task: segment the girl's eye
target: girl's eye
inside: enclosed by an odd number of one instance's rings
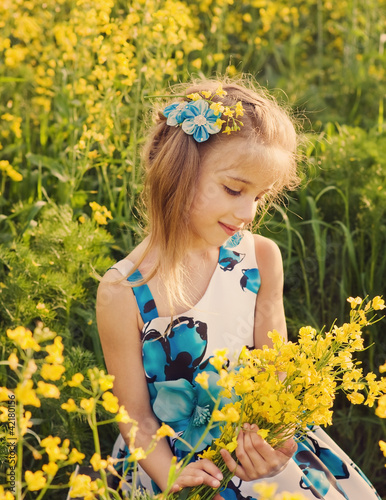
[[[223,186],[226,192],[232,196],[238,196],[242,193],[240,191],[236,191],[231,189],[225,185]]]

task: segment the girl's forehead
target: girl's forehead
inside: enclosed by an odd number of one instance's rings
[[[252,144],[245,140],[231,140],[228,144],[221,141],[223,148],[216,146],[208,150],[203,158],[202,167],[204,172],[232,177],[255,185],[257,180],[264,178],[273,182],[286,166],[288,159],[288,154],[279,148],[262,144]]]

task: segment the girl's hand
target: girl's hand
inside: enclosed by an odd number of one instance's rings
[[[245,481],[249,481],[276,475],[283,470],[296,450],[297,446],[293,439],[288,439],[280,449],[274,450],[262,437],[257,434],[258,427],[256,425],[244,424],[244,429],[239,433],[238,440],[238,445],[236,452],[238,463],[234,460],[229,452],[224,449],[220,451],[226,465],[236,476]]]
[[[192,463],[190,463],[184,468],[171,488],[171,492],[174,493],[185,487],[192,487],[204,484],[213,488],[218,488],[220,485],[220,481],[224,478],[219,468],[214,463],[207,459],[203,459]],[[220,499],[221,497],[216,495],[215,499]]]

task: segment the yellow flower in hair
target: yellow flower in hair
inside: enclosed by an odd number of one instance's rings
[[[35,472],[32,472],[28,470],[25,473],[25,478],[27,485],[27,489],[30,491],[38,491],[42,489],[46,484],[46,478],[45,478],[42,470],[39,470]]]
[[[237,102],[235,110],[236,116],[236,117],[243,116],[244,114],[244,109],[240,100],[239,102]]]
[[[230,126],[226,126],[223,132],[224,133],[226,133],[227,135],[231,135],[229,134],[233,131],[232,130]]]
[[[222,104],[221,102],[214,102],[210,105],[210,109],[212,109],[216,115],[220,114],[224,112],[225,108]]]
[[[233,117],[234,113],[235,112],[228,107],[226,107],[226,108],[223,114],[225,115],[223,116],[226,116]]]
[[[221,84],[220,84],[215,93],[217,95],[221,97],[223,97],[227,95],[227,92],[224,90],[223,89]]]
[[[201,95],[198,93],[194,93],[187,95],[188,98],[194,101],[197,101],[202,99]]]
[[[201,91],[201,93],[206,99],[210,99],[211,95],[212,97],[212,92],[210,91]]]

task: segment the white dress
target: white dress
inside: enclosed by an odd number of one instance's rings
[[[144,367],[147,379],[152,408],[159,421],[168,424],[186,441],[194,446],[202,434],[213,408],[213,402],[195,381],[195,377],[202,371],[214,370],[208,362],[215,349],[227,348],[230,357],[237,356],[243,346],[253,347],[254,315],[260,280],[255,254],[254,239],[251,233],[243,231],[230,238],[219,250],[218,264],[203,297],[194,308],[174,317],[171,332],[164,336],[170,325],[170,317],[159,317],[154,300],[147,285],[132,288],[144,323],[142,334]],[[298,448],[286,467],[280,474],[262,481],[278,483],[278,491],[301,492],[307,499],[344,500],[375,500],[380,498],[365,476],[351,460],[321,428],[315,426],[308,434],[307,438],[298,442]],[[220,495],[226,500],[259,499],[253,488],[254,482],[244,482],[235,477]],[[114,445],[113,456],[121,458],[130,455],[121,435]],[[189,450],[178,439],[170,442],[173,453],[179,458],[185,457]],[[143,486],[156,492],[160,490],[140,468],[140,480]],[[123,260],[112,266],[124,275],[128,274],[132,265],[129,261]],[[215,430],[207,436],[198,452],[208,446],[216,435]],[[141,277],[137,270],[127,279],[134,281]],[[220,391],[213,378],[211,393]]]

